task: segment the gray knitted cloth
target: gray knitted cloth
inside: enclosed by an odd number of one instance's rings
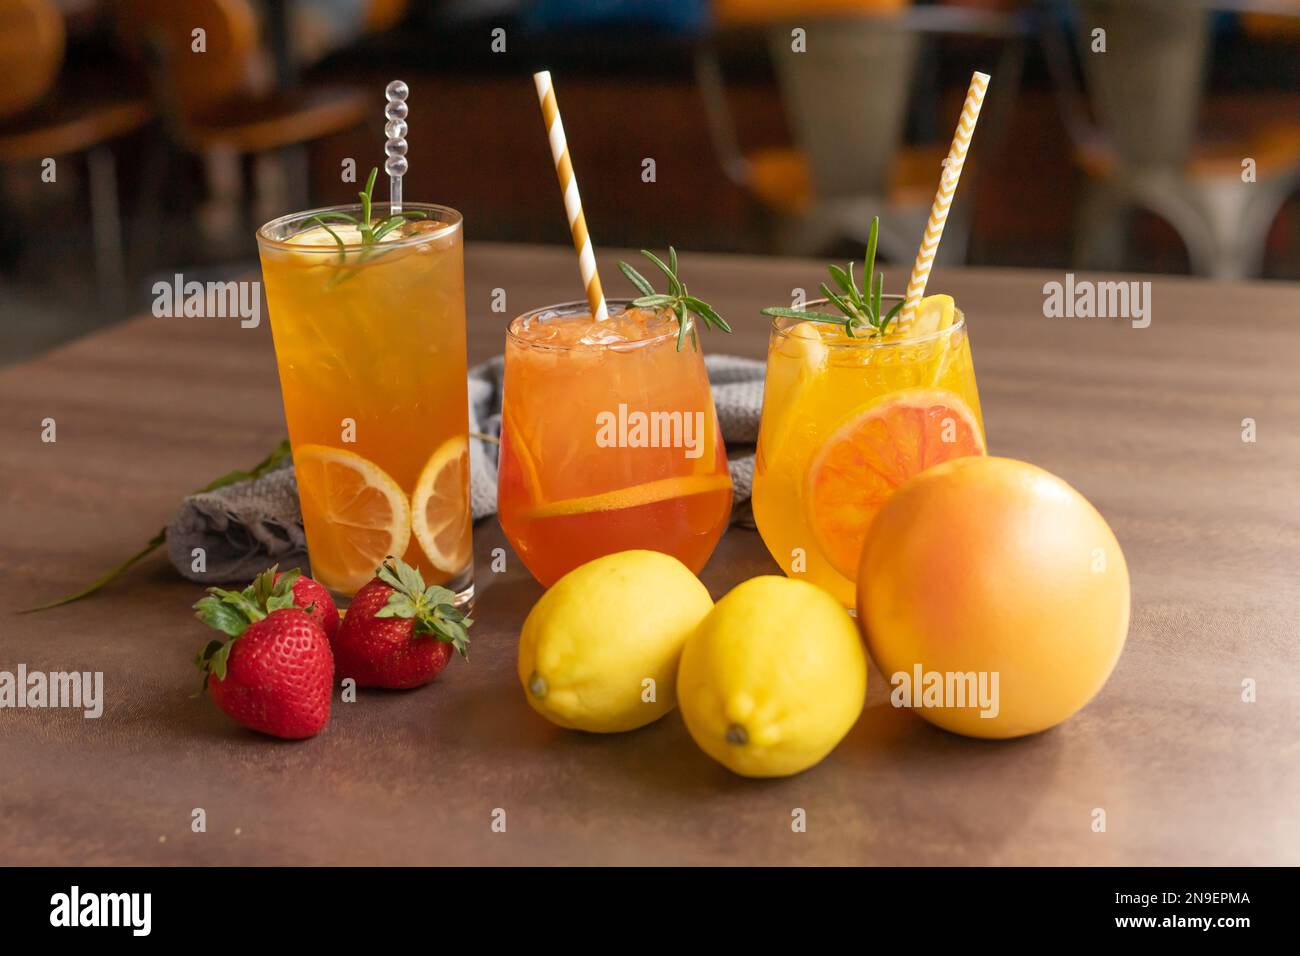
[[[167,540],[171,562],[184,577],[203,583],[246,581],[274,562],[289,566],[306,564],[306,546],[292,465],[287,465],[260,478],[185,497],[168,529]],[[726,446],[737,507],[746,503],[750,494],[762,400],[764,367],[762,362],[728,355],[708,355],[705,359],[721,430]],[[499,356],[468,371],[469,431],[497,438],[500,432],[503,361]],[[474,520],[496,513],[498,443],[477,437],[471,440],[471,495]],[[195,571],[195,549],[203,548],[205,571]]]

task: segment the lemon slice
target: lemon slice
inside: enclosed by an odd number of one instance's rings
[[[731,487],[729,475],[724,473],[709,475],[688,475],[662,479],[613,491],[548,503],[530,512],[527,517],[534,519],[546,518],[625,509],[681,497],[686,497]]]
[[[779,459],[781,447],[799,420],[804,394],[812,383],[819,380],[827,363],[829,351],[815,323],[806,320],[788,328],[767,365],[763,413],[759,451],[766,463]]]
[[[335,235],[348,247],[361,247],[364,242],[359,226],[343,221],[330,223],[328,228],[319,225],[305,229],[286,239],[289,244],[307,247],[338,248]],[[396,241],[404,237],[399,229],[391,229],[380,238],[380,243]]]
[[[411,528],[420,546],[431,563],[440,570],[452,574],[462,571],[470,561],[472,550],[470,529],[471,517],[468,502],[469,460],[467,439],[458,436],[447,440],[437,449],[424,466],[411,499]]]
[[[917,308],[916,314],[910,327],[905,331],[908,337],[923,335],[951,327],[955,318],[955,301],[950,295],[937,294],[922,298]]]
[[[304,519],[310,533],[309,556],[314,577],[332,589],[351,594],[368,582],[387,555],[403,556],[410,538],[410,506],[399,484],[374,463],[350,451],[308,443],[293,450],[293,459]]]

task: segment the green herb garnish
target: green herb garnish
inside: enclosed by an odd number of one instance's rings
[[[858,288],[854,274],[855,262],[849,262],[847,271],[833,264],[829,266],[830,275],[840,290],[839,294],[822,281],[820,288],[827,300],[840,310],[842,315],[826,312],[774,307],[761,309],[762,313],[769,316],[795,318],[838,325],[851,337],[864,334],[882,338],[904,303],[899,301],[886,313],[882,315],[883,275],[874,273],[879,230],[879,217],[873,217],[867,243],[865,265],[866,291]]]
[[[727,322],[707,303],[697,297],[690,295],[687,288],[678,275],[678,259],[674,248],[669,246],[669,263],[664,262],[652,252],[642,249],[641,253],[663,272],[668,279],[669,289],[667,294],[657,293],[649,281],[628,263],[621,261],[617,265],[626,278],[643,294],[630,302],[633,306],[643,308],[668,309],[676,316],[679,325],[677,350],[681,352],[686,333],[689,329],[693,347],[698,351],[698,341],[694,322],[689,316],[698,317],[708,327],[718,328],[727,333],[732,331]]]
[[[347,246],[326,220],[349,223],[357,227],[362,243],[360,254],[351,269],[337,274],[332,281],[331,287],[355,274],[358,267],[376,254],[376,247],[387,233],[411,220],[427,219],[427,215],[422,211],[412,211],[395,214],[381,221],[374,221],[372,214],[372,194],[378,171],[378,167],[372,167],[363,191],[357,193],[361,206],[361,215],[359,219],[349,214],[335,211],[313,215],[308,221],[317,223],[327,231],[338,246],[340,267],[346,265]]]
[[[164,527],[146,543],[144,548],[79,591],[37,606],[24,609],[18,613],[26,613],[48,609],[71,603],[96,593],[165,543],[168,530]],[[233,471],[216,479],[194,493],[206,493],[238,482],[257,478],[279,467],[291,455],[289,442],[285,439],[263,460],[248,470]]]

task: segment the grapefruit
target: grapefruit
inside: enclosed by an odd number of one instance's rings
[[[1104,686],[1125,644],[1130,612],[1130,582],[1124,555],[1108,523],[1078,491],[1056,476],[1031,464],[1003,458],[969,457],[944,463],[922,474],[891,497],[877,513],[864,548],[858,581],[858,621],[873,659],[895,689],[910,688],[915,706],[919,684],[938,674],[946,689],[975,688],[971,681],[985,680],[995,699],[987,707],[945,698],[918,708],[920,716],[948,730],[975,737],[1006,738],[1039,732],[1062,722],[1083,707]]]

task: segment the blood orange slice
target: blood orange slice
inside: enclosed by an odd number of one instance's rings
[[[855,581],[867,530],[879,507],[904,483],[927,468],[950,459],[985,454],[986,447],[979,423],[969,406],[956,393],[935,389],[911,389],[890,394],[866,408],[838,429],[817,452],[806,479],[805,500],[806,514],[822,553],[839,573]]]

